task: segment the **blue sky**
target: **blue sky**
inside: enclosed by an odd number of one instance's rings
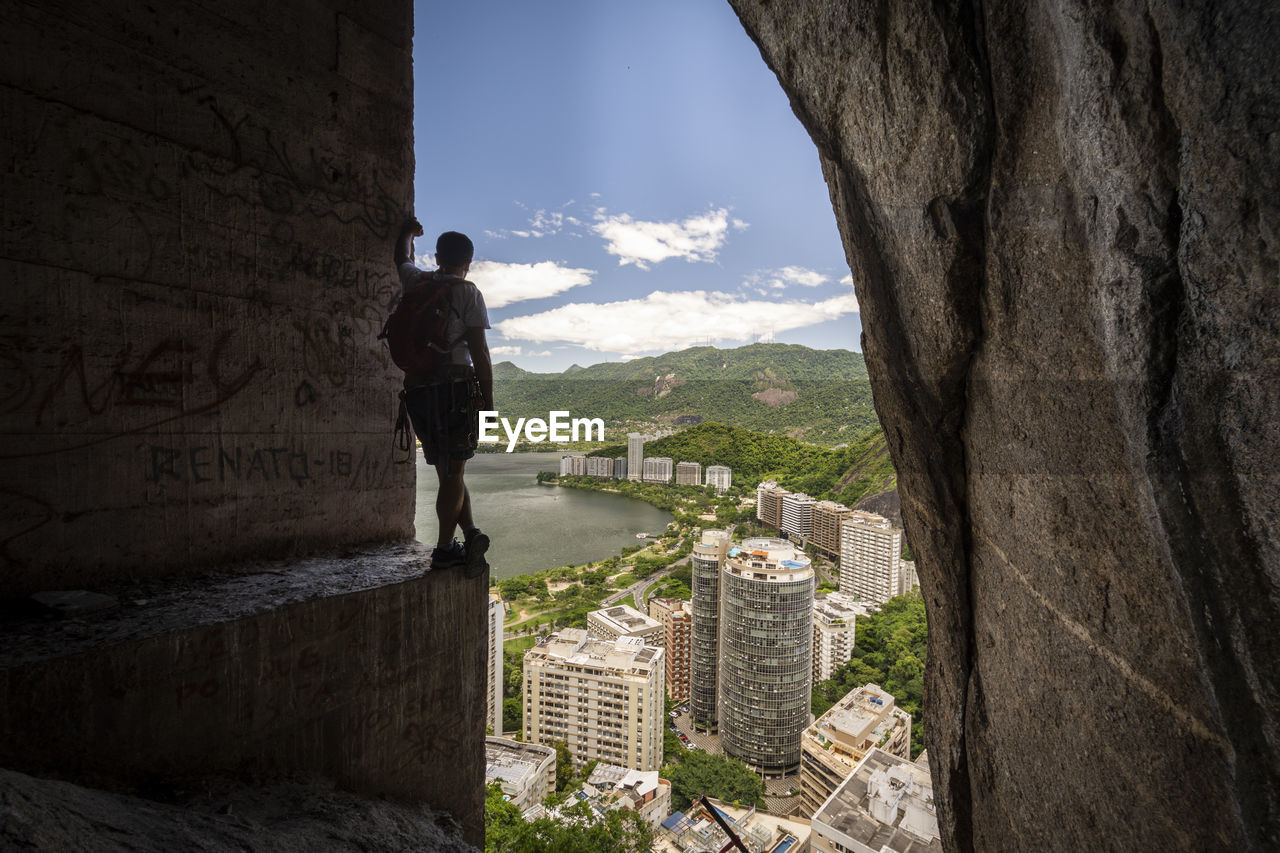
[[[477,245],[471,277],[485,294],[490,310],[489,342],[495,361],[510,360],[528,370],[545,371],[651,355],[698,344],[732,347],[762,339],[857,350],[860,325],[851,283],[817,155],[772,73],[724,0],[549,0],[467,0],[450,4],[416,2],[414,43],[416,211],[427,233],[414,247],[425,256],[442,230],[465,231]]]

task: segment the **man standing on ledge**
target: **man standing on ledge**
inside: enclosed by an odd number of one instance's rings
[[[485,558],[490,538],[475,527],[469,494],[464,481],[465,465],[477,448],[479,410],[493,410],[492,366],[484,331],[489,325],[484,299],[477,286],[465,279],[475,251],[470,238],[452,231],[441,234],[436,245],[436,272],[421,271],[413,262],[413,238],[423,234],[423,227],[412,217],[403,226],[395,247],[395,260],[403,288],[411,286],[426,276],[451,288],[446,342],[450,352],[430,375],[405,374],[405,401],[414,431],[421,442],[426,461],[435,467],[439,482],[436,509],[440,529],[432,560],[433,568],[465,567],[465,577],[477,577],[489,569]],[[465,540],[461,546],[454,538],[455,529],[460,526]]]

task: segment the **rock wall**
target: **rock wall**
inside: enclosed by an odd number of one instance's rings
[[[398,376],[376,338],[396,287],[390,244],[412,196],[411,6],[406,0],[369,4],[339,0],[197,2],[7,2],[0,13],[0,192],[4,199],[0,247],[0,365],[0,429],[6,437],[0,452],[0,596],[193,570],[235,559],[319,550],[338,544],[413,536],[412,465],[397,465],[391,448]]]
[[[1280,7],[1260,1],[1214,4],[1026,0],[1013,4],[730,0],[817,145],[861,305],[863,344],[877,405],[900,478],[902,510],[927,602],[931,639],[926,688],[927,738],[945,844],[949,850],[1114,848],[1275,849],[1280,843],[1279,619],[1280,399],[1280,286],[1280,81],[1274,50],[1280,39]]]
[[[409,0],[283,0],[276,2],[17,0],[0,5],[0,461],[0,765],[113,787],[208,774],[318,777],[360,794],[424,803],[458,818],[469,843],[483,841],[485,582],[430,571],[426,554],[404,541],[414,534],[414,459],[392,445],[400,375],[376,338],[397,290],[391,244],[412,201],[412,6]],[[37,590],[95,590],[68,600],[113,604],[101,612],[26,619],[20,602]]]

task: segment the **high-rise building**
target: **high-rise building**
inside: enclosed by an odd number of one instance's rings
[[[869,684],[850,691],[805,730],[802,740],[802,763],[800,776],[801,814],[812,816],[838,786],[852,773],[869,750],[878,747],[894,755],[905,758],[909,756],[912,720],[909,714],[896,706],[894,697],[876,685]]]
[[[571,453],[562,456],[560,462],[560,473],[562,476],[575,475],[581,475],[585,470],[585,454],[581,453]]]
[[[919,585],[919,579],[914,560],[900,560],[899,565],[899,578],[898,595],[906,594],[914,587]]]
[[[503,734],[503,679],[504,604],[500,594],[492,593],[489,600],[488,619],[487,690],[487,721],[495,735]]]
[[[641,433],[628,433],[627,452],[627,463],[626,467],[627,479],[635,481],[641,480],[643,475],[643,454],[645,438]]]
[[[576,763],[599,760],[638,770],[658,770],[662,762],[663,746],[665,663],[664,650],[631,636],[609,641],[592,637],[586,630],[567,628],[539,640],[524,657],[524,730],[526,741],[547,744],[565,740]]]
[[[672,614],[687,609],[689,602],[680,598],[656,597],[649,600],[649,616],[662,624],[664,629]]]
[[[704,530],[699,542],[694,544],[691,556],[692,610],[692,630],[690,644],[690,710],[694,728],[706,731],[715,731],[717,724],[717,688],[719,657],[720,572],[722,564],[732,543],[730,530]]]
[[[879,515],[861,511],[855,511],[841,521],[840,592],[857,598],[863,602],[881,604],[899,594],[901,582],[900,574],[901,530]]]
[[[677,485],[702,485],[702,468],[700,463],[695,462],[681,461],[676,466],[675,473]]]
[[[784,539],[754,538],[728,550],[720,572],[719,666],[717,715],[720,739],[726,755],[740,759],[764,776],[780,776],[800,768],[802,734],[807,725],[811,700],[814,573],[808,558]]]
[[[614,460],[607,457],[591,457],[589,456],[585,458],[585,474],[589,476],[607,478],[611,478],[613,473]]]
[[[646,615],[627,605],[616,605],[593,611],[587,613],[587,628],[590,633],[603,639],[614,640],[624,637],[638,637],[647,645],[660,647],[664,645],[663,626],[661,622]]]
[[[808,542],[814,545],[823,556],[829,559],[838,560],[841,550],[841,521],[854,512],[850,508],[832,501],[819,501],[812,505],[812,531]]]
[[[718,492],[722,493],[730,488],[732,481],[732,472],[730,467],[718,465],[707,466],[706,473],[706,485],[715,487]]]
[[[813,675],[815,684],[831,678],[835,670],[852,656],[855,640],[855,619],[857,615],[865,615],[865,609],[843,594],[835,592],[815,595],[813,628],[814,636]]]
[[[762,526],[780,530],[782,522],[782,498],[789,493],[772,481],[764,481],[757,487],[757,500],[756,515]]]
[[[614,458],[613,471],[613,478],[620,480],[628,478],[628,459],[624,456]]]
[[[780,532],[792,538],[793,541],[803,541],[808,539],[812,532],[812,516],[814,499],[805,493],[785,493],[782,498]]]
[[[538,803],[555,790],[555,749],[548,746],[521,742],[506,738],[490,736],[486,738],[486,785],[497,781],[510,802],[522,811]]]
[[[854,770],[821,806],[811,821],[810,849],[816,853],[941,853],[942,849],[929,769],[923,755],[916,762],[872,748]]]
[[[692,632],[692,614],[685,601],[686,607],[671,614],[665,627],[666,671],[667,695],[674,701],[678,703],[688,699],[690,694],[690,648]]]
[[[667,483],[671,482],[673,471],[673,460],[668,457],[645,457],[643,461],[643,474],[642,479],[646,482],[654,482]]]

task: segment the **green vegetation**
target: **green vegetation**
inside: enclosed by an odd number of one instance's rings
[[[500,785],[494,784],[488,788],[485,806],[485,853],[628,853],[649,849],[653,833],[643,819],[634,811],[616,809],[599,816],[581,801],[563,809],[562,817],[555,819],[545,817],[532,821],[525,821],[516,807],[504,800]]]
[[[764,807],[764,788],[762,780],[742,762],[724,755],[712,755],[705,752],[680,748],[684,754],[678,762],[665,765],[660,775],[670,781],[672,786],[672,807],[675,811],[688,809],[693,798],[704,793],[723,802]]]
[[[836,670],[832,679],[816,685],[813,691],[812,713],[818,717],[851,690],[869,683],[877,684],[894,696],[896,704],[912,715],[912,733],[911,756],[916,757],[923,748],[922,737],[925,723],[922,712],[924,663],[926,655],[927,625],[923,600],[918,588],[907,594],[890,599],[877,614],[857,618],[855,648],[852,658]]]
[[[788,490],[804,492],[820,500],[833,500],[851,506],[866,495],[879,493],[896,487],[896,477],[882,430],[875,428],[862,434],[848,446],[837,448],[822,448],[784,436],[764,434],[709,421],[645,444],[645,456],[667,456],[674,460],[700,462],[704,467],[714,464],[727,465],[733,470],[734,483],[751,488],[763,479],[772,479]],[[604,447],[591,455],[618,455],[619,447]]]
[[[765,433],[799,436],[812,443],[827,446],[849,441],[877,425],[862,354],[841,350],[822,351],[788,344],[756,344],[733,349],[697,347],[623,363],[604,363],[554,374],[533,374],[504,361],[494,366],[495,396],[504,418],[545,417],[550,410],[568,410],[576,417],[609,417],[605,427],[618,439],[630,428],[677,424],[680,418],[715,420]]]

